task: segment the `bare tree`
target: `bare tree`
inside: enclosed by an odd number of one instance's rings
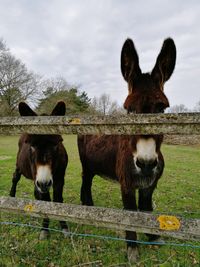
[[[28,71],[25,65],[20,60],[15,58],[6,47],[2,40],[0,40],[0,104],[6,108],[0,112],[4,115],[12,115],[14,114],[19,101],[26,100],[32,101],[34,105],[38,96],[38,90],[37,90],[40,77],[32,72]]]
[[[104,115],[108,114],[109,109],[111,104],[110,96],[107,94],[102,94],[99,99],[98,101],[98,105],[99,109],[103,114]]]
[[[195,112],[200,112],[200,100],[195,104],[194,111]]]
[[[48,97],[50,95],[54,93],[56,93],[60,91],[63,91],[71,89],[72,87],[62,76],[56,76],[58,77],[46,79],[42,81],[41,86],[41,91],[43,92],[44,96],[44,97]]]
[[[92,100],[91,108],[98,113],[104,115],[112,115],[118,113],[122,113],[122,111],[119,107],[116,101],[112,101],[109,95],[104,93],[99,98],[95,97]]]
[[[8,49],[4,40],[2,39],[4,38],[0,38],[0,57],[2,53],[3,52],[8,51]]]
[[[189,112],[189,109],[183,104],[179,104],[181,105],[175,105],[171,107],[167,110],[167,113],[182,113]]]

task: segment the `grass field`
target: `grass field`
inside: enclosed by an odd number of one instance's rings
[[[47,266],[51,267],[80,266],[88,266],[90,265],[80,265],[91,262],[90,266],[101,266],[99,262],[102,262],[102,266],[130,266],[126,257],[126,246],[124,242],[97,238],[72,236],[64,239],[60,232],[52,231],[50,239],[43,241],[38,241],[39,230],[31,227],[19,227],[7,225],[0,225],[0,266],[16,266],[20,267],[31,266]],[[163,145],[162,149],[165,159],[166,168],[163,176],[159,182],[158,187],[154,194],[154,200],[155,212],[182,214],[183,215],[190,218],[200,218],[200,147],[178,146]],[[136,266],[200,266],[200,249],[170,246],[140,245],[139,249],[140,255],[140,262]],[[69,155],[69,163],[66,174],[64,193],[64,201],[67,203],[80,204],[79,196],[81,181],[81,167],[78,155],[76,141],[76,136],[64,136],[64,143]],[[18,137],[0,136],[0,196],[8,196],[11,183],[12,174],[14,170],[17,148]],[[107,207],[122,208],[119,185],[95,176],[93,184],[93,197],[95,205]],[[102,235],[117,237],[124,237],[124,233],[81,225],[69,224],[71,231],[75,233]],[[41,220],[33,218],[18,216],[5,213],[0,213],[0,222],[6,222],[6,221],[30,224],[36,227],[41,226]],[[31,181],[22,178],[18,184],[17,197],[28,198],[33,198],[33,186]],[[59,229],[58,223],[51,220],[50,227],[54,229]],[[181,243],[176,240],[172,240],[166,238],[165,242]],[[146,236],[140,233],[139,240],[146,240]]]

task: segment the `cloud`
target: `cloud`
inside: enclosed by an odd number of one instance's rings
[[[59,75],[65,77],[69,83],[81,84],[82,89],[86,91],[90,97],[98,96],[105,92],[110,94],[112,98],[122,104],[127,94],[127,86],[120,73],[120,54],[123,43],[127,37],[131,37],[134,41],[140,60],[140,66],[144,72],[151,71],[154,65],[164,39],[169,36],[174,38],[177,48],[177,64],[172,78],[166,83],[165,90],[172,106],[173,105],[182,103],[189,107],[193,107],[200,98],[199,88],[200,78],[200,63],[199,48],[200,44],[199,21],[200,3],[196,1],[183,1],[179,0],[174,2],[154,0],[150,1],[138,0],[134,1],[128,0],[124,1],[116,0],[78,0],[74,1],[66,0],[55,1],[51,0],[37,0],[33,1],[19,0],[14,1],[8,0],[1,0],[0,19],[0,31],[8,46],[17,57],[21,58],[28,68],[47,77]]]

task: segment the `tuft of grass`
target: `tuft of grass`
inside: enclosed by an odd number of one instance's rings
[[[105,266],[131,266],[128,262],[126,256],[126,244],[122,241],[111,240],[89,237],[87,236],[90,234],[123,238],[125,233],[78,224],[69,223],[70,232],[86,234],[83,236],[78,236],[74,235],[65,239],[59,231],[51,231],[50,239],[43,241],[38,240],[39,230],[32,227],[26,227],[0,224],[0,266],[15,266],[19,267],[32,266],[63,267],[89,263],[92,263],[86,266],[100,266],[100,262]],[[158,188],[155,190],[153,199],[155,208],[155,213],[181,214],[189,218],[200,218],[199,206],[200,200],[200,151],[199,147],[163,145],[162,150],[165,160],[165,170],[163,175],[158,184]],[[200,249],[181,247],[177,247],[166,245],[161,246],[149,245],[139,245],[140,258],[136,266],[200,266]],[[69,135],[64,137],[64,144],[67,150],[69,157],[69,164],[66,172],[63,196],[66,203],[80,204],[81,170],[76,140],[76,136]],[[8,196],[11,185],[12,173],[14,173],[17,150],[18,136],[0,136],[0,196]],[[96,176],[93,181],[93,186],[92,190],[94,202],[96,206],[119,208],[123,208],[122,204],[119,184],[101,178]],[[26,216],[9,214],[2,212],[0,214],[0,222],[16,222],[20,224],[30,224],[36,227],[41,227],[41,220]],[[31,181],[22,177],[18,185],[16,197],[29,198],[33,199],[33,185]],[[59,223],[51,220],[50,225],[52,229],[59,230]],[[145,234],[138,234],[140,240],[146,240]],[[176,240],[165,239],[165,242],[182,243]],[[200,245],[200,242],[191,244]]]

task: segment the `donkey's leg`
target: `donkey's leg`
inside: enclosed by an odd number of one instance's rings
[[[56,202],[63,203],[63,192],[64,180],[64,176],[63,174],[63,179],[62,179],[58,181],[54,178],[53,181],[54,181],[53,184],[53,201]],[[68,227],[65,221],[60,221],[61,230],[62,229],[64,234],[67,233],[68,233]]]
[[[42,240],[47,239],[49,236],[49,229],[48,231],[49,223],[49,218],[44,218],[43,221],[42,225],[42,229],[40,233],[39,239]],[[45,193],[42,193],[38,192],[37,188],[35,186],[34,192],[35,198],[38,200],[47,201],[51,201],[50,194],[49,192]]]
[[[10,195],[11,197],[15,197],[16,193],[16,188],[21,176],[21,173],[20,173],[18,168],[16,168],[15,172],[13,174],[12,182],[12,186],[10,191]]]
[[[82,174],[82,178],[81,195],[81,201],[83,205],[93,206],[92,192],[91,191],[92,186],[92,182],[94,175],[91,173],[87,171],[85,171],[83,170]]]
[[[157,183],[156,181],[156,183],[152,185],[152,186],[148,188],[142,189],[139,190],[139,204],[138,204],[140,212],[141,211],[153,211],[153,206],[152,199],[153,193],[156,187]],[[150,242],[151,241],[158,239],[160,236],[158,235],[146,234],[149,238]]]
[[[138,206],[140,211],[153,211],[152,197],[154,189],[156,188],[154,187],[155,188],[149,187],[151,188],[139,189],[139,201]]]
[[[130,242],[132,241],[136,241],[137,239],[137,237],[136,232],[128,231],[126,231],[127,249],[127,255],[130,262],[136,262],[138,257],[138,253],[137,244],[134,242]],[[124,209],[129,210],[136,211],[137,209],[135,193],[135,190],[126,192],[123,188],[121,188],[122,196],[123,203]]]

